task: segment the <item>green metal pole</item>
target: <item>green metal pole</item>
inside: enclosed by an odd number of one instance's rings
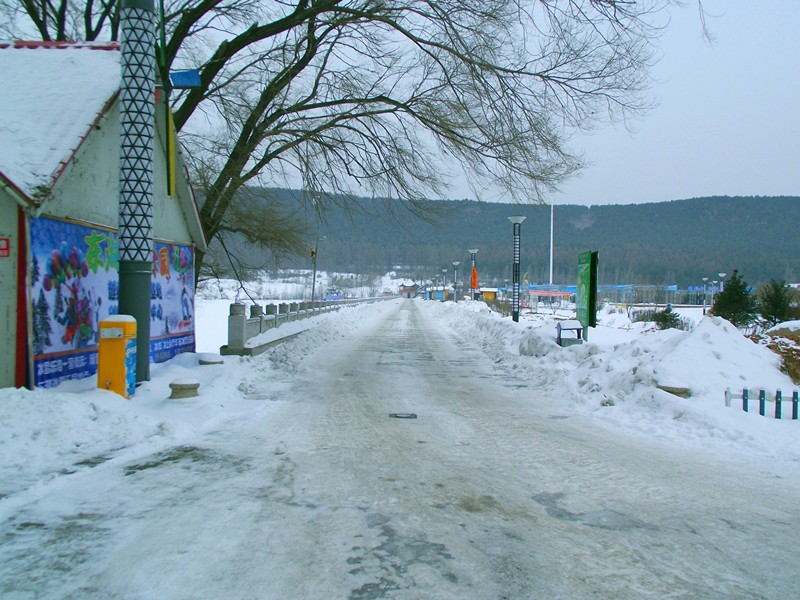
[[[152,224],[153,164],[155,113],[154,99],[155,89],[155,68],[156,28],[154,23],[155,11],[153,0],[121,0],[121,51],[119,221],[119,313],[133,316],[137,322],[137,346],[136,377],[137,383],[149,380],[151,278],[153,254]]]

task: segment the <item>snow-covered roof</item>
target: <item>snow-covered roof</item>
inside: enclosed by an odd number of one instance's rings
[[[0,71],[2,78],[0,89],[0,177],[28,198],[33,198],[39,186],[51,187],[63,168],[90,131],[94,123],[117,92],[120,84],[120,56],[118,43],[72,42],[38,42],[0,41]]]

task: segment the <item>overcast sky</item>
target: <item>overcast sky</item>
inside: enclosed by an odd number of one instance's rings
[[[633,134],[622,126],[605,128],[592,135],[574,139],[573,145],[590,164],[580,175],[562,186],[562,192],[549,199],[555,204],[615,204],[663,201],[713,195],[800,195],[800,0],[701,0],[708,15],[707,24],[715,39],[711,45],[703,40],[696,0],[688,0],[688,7],[670,9],[672,19],[659,44],[661,59],[652,72],[656,81],[650,91],[660,105],[633,123]]]

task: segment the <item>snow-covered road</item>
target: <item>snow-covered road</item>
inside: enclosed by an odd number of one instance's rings
[[[650,445],[594,427],[589,419],[571,414],[558,399],[532,389],[460,339],[416,301],[394,301],[369,312],[349,336],[329,339],[277,383],[267,356],[254,361],[244,382],[230,382],[253,399],[264,398],[262,409],[183,445],[125,464],[104,464],[56,482],[54,490],[1,524],[4,563],[0,565],[0,591],[13,598],[383,598],[570,599],[593,598],[800,598],[800,507],[797,482],[668,446]],[[277,362],[294,347],[291,341],[270,355]],[[416,419],[390,417],[390,413],[415,413]]]

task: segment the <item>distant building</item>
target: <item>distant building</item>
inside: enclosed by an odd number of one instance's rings
[[[450,296],[449,290],[445,287],[441,286],[431,286],[428,290],[425,298],[438,301],[443,301],[447,300]]]
[[[412,284],[410,285],[404,284],[400,286],[399,291],[400,296],[404,298],[415,298],[417,295],[420,286],[417,284]]]
[[[117,43],[0,42],[0,69],[4,79],[0,91],[0,301],[0,386],[53,386],[66,379],[88,378],[97,372],[98,322],[118,310],[118,260],[117,247],[120,143],[119,122],[120,51]],[[194,250],[206,248],[198,208],[179,155],[168,156],[166,148],[178,145],[167,129],[167,111],[162,94],[156,94],[156,137],[154,141],[153,230],[155,246],[151,284],[151,360],[159,363],[181,352],[195,350],[194,289]]]
[[[482,299],[487,302],[491,302],[496,300],[498,295],[498,288],[493,288],[483,287],[479,289],[479,293]]]

